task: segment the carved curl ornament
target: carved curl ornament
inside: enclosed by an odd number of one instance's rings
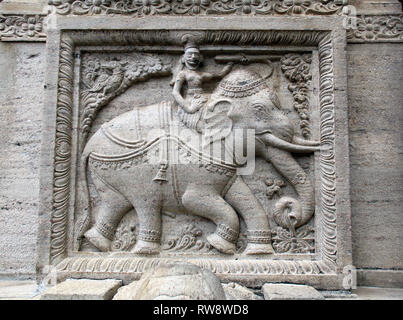
[[[55,9],[56,13],[63,15],[96,15],[101,14],[112,15],[117,14],[137,16],[160,15],[222,15],[227,14],[248,15],[252,14],[261,15],[312,15],[337,14],[341,12],[343,6],[347,4],[347,0],[49,0],[47,3]]]

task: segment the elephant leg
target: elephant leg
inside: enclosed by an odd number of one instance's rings
[[[133,253],[142,254],[156,254],[160,253],[161,229],[162,222],[161,221],[161,206],[159,205],[159,201],[152,201],[152,199],[148,199],[146,205],[141,203],[145,201],[143,200],[134,201],[134,205],[136,210],[139,224],[139,230],[138,239],[135,246],[132,251]]]
[[[111,242],[113,239],[115,230],[120,221],[123,217],[132,207],[131,203],[121,194],[110,187],[94,174],[93,175],[93,181],[97,191],[101,199],[101,204],[96,215],[94,226],[87,231],[84,236],[89,242],[102,251],[109,251]]]
[[[248,243],[244,253],[249,255],[256,254],[270,254],[274,253],[271,243],[271,236],[269,223],[265,212],[259,201],[254,195],[247,184],[244,181],[239,175],[225,196],[225,200],[236,209],[245,221],[247,228]]]
[[[199,186],[196,186],[187,190],[182,197],[182,202],[184,206],[190,213],[212,220],[217,226],[216,231],[207,237],[209,243],[218,250],[229,255],[235,253],[235,243],[239,234],[239,220],[237,215],[233,208],[218,194],[213,190],[206,188],[205,189]]]

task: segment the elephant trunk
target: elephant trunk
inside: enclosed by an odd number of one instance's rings
[[[293,185],[299,196],[299,201],[289,197],[283,197],[276,203],[273,216],[276,222],[282,227],[290,229],[291,232],[295,232],[295,228],[296,228],[308,222],[312,216],[314,211],[314,190],[311,182],[308,176],[288,151],[281,150],[275,147],[267,146],[268,150],[266,156],[275,168]]]

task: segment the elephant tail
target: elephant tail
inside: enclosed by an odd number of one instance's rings
[[[295,228],[305,224],[310,220],[313,215],[315,206],[314,191],[311,181],[305,172],[289,152],[278,149],[269,146],[268,155],[272,164],[293,186],[298,194],[299,198],[298,200],[290,197],[283,197],[278,200],[274,207],[273,217],[278,224],[284,228],[288,228],[291,232],[295,232]]]
[[[91,207],[90,195],[87,177],[87,173],[88,159],[90,153],[89,148],[85,148],[82,154],[80,161],[79,176],[78,193],[81,197],[80,207],[82,211],[81,215],[76,224],[75,230],[77,230],[75,239],[77,242],[77,248],[79,251],[84,235],[88,228],[90,223]]]

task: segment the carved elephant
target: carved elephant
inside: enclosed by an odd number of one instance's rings
[[[299,200],[282,198],[275,208],[274,217],[278,224],[287,227],[296,227],[307,222],[314,212],[314,191],[308,177],[292,156],[292,152],[310,153],[319,150],[316,142],[308,141],[295,137],[293,126],[288,118],[281,110],[277,98],[269,89],[260,75],[239,67],[223,78],[204,106],[194,118],[194,129],[188,129],[178,117],[177,106],[164,102],[144,107],[137,107],[103,125],[89,140],[82,155],[81,177],[88,200],[87,170],[102,201],[91,228],[87,231],[89,219],[83,225],[82,232],[85,238],[102,251],[108,251],[116,227],[124,215],[134,207],[138,217],[139,233],[133,252],[140,254],[154,254],[160,252],[161,228],[161,213],[194,214],[211,220],[216,226],[215,232],[207,236],[209,243],[221,252],[230,254],[235,252],[235,243],[239,234],[239,213],[246,223],[248,243],[244,254],[273,254],[268,219],[265,211],[237,171],[238,167],[252,160],[246,157],[243,164],[236,159],[241,158],[248,146],[243,137],[236,136],[234,132],[245,130],[253,131],[254,150],[253,157],[260,156],[270,162],[287,179],[292,183],[299,195]],[[223,140],[230,140],[235,145],[225,157],[211,157],[207,150],[223,147]]]

